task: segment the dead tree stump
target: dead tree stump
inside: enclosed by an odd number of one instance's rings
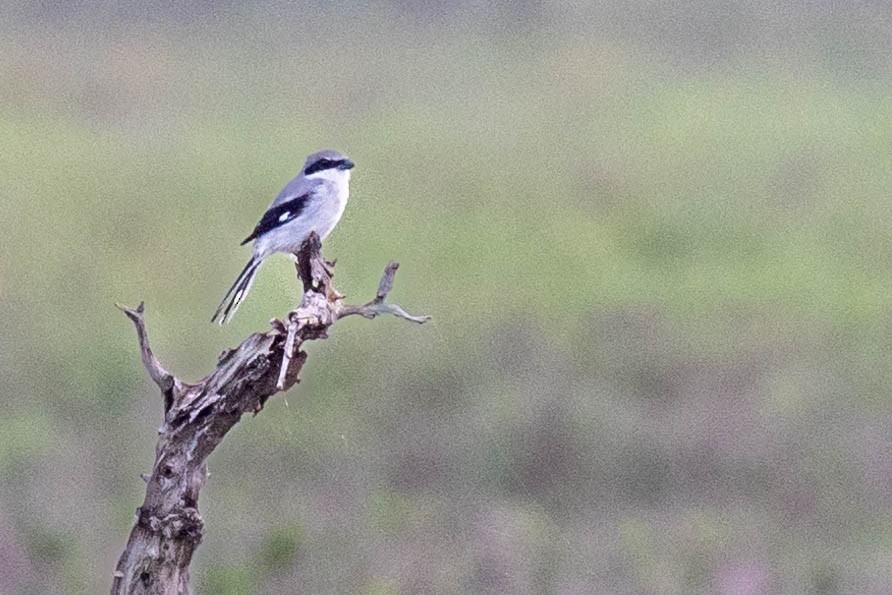
[[[313,233],[299,251],[297,271],[305,290],[300,305],[283,320],[271,320],[271,331],[249,335],[237,348],[222,352],[213,372],[196,383],[183,383],[160,365],[149,346],[141,303],[134,309],[118,306],[135,324],[143,364],[164,397],[164,422],[160,428],[155,461],[151,474],[143,477],[147,484],[144,502],[137,510],[136,520],[114,573],[111,595],[130,594],[174,595],[190,593],[189,568],[193,553],[202,539],[204,524],[197,506],[200,490],[207,478],[206,459],[245,413],[259,414],[269,397],[294,385],[308,356],[301,348],[304,341],[327,338],[327,329],[340,318],[356,314],[370,319],[382,314],[392,314],[417,323],[424,323],[430,317],[409,315],[397,305],[386,302],[398,263],[387,264],[375,298],[363,305],[347,305],[332,284],[333,264],[322,259],[319,238]]]

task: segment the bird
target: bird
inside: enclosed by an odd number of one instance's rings
[[[276,253],[297,254],[302,244],[314,230],[322,241],[330,234],[343,215],[349,196],[349,183],[351,171],[355,164],[344,154],[335,150],[322,150],[308,156],[301,171],[284,187],[269,207],[251,233],[240,245],[253,241],[253,249],[251,258],[228,291],[211,319],[222,325],[231,320],[248,293],[265,258]]]

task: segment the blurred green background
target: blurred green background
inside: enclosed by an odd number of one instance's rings
[[[268,263],[233,325],[221,329],[207,320],[250,253],[238,244],[308,153],[327,146],[345,151],[357,162],[347,214],[324,248],[338,261],[337,286],[354,302],[370,298],[388,258],[402,262],[392,299],[413,312],[433,314],[434,322],[421,328],[397,319],[345,319],[325,342],[311,344],[302,384],[237,426],[214,455],[200,504],[208,529],[192,565],[198,593],[887,593],[892,585],[892,312],[892,92],[892,8],[884,2],[614,2],[593,6],[548,2],[365,3],[177,2],[11,2],[0,7],[0,371],[4,412],[0,419],[0,593],[97,593],[107,590],[151,467],[162,402],[140,363],[132,326],[112,305],[146,300],[149,332],[160,361],[186,381],[210,372],[217,354],[286,312],[299,299],[292,266],[283,256]]]

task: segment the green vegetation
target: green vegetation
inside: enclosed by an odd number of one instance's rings
[[[237,245],[308,152],[325,147],[341,148],[357,163],[346,216],[324,248],[337,261],[337,287],[354,301],[369,299],[389,258],[402,262],[392,298],[409,309],[435,316],[424,328],[389,319],[343,321],[326,342],[312,345],[301,385],[237,427],[210,461],[212,475],[199,502],[208,528],[193,565],[194,585],[203,593],[319,593],[506,592],[719,592],[747,582],[771,592],[879,592],[892,582],[892,527],[889,522],[892,250],[892,108],[885,70],[855,36],[827,30],[823,46],[807,35],[778,37],[772,50],[746,44],[712,62],[674,42],[670,52],[615,23],[602,34],[597,21],[578,25],[507,16],[475,25],[353,6],[334,19],[324,6],[295,16],[262,3],[184,22],[119,17],[52,19],[22,8],[0,28],[0,227],[6,258],[0,259],[0,369],[7,412],[0,419],[1,592],[101,592],[107,588],[151,464],[161,401],[139,363],[131,325],[112,305],[145,301],[153,348],[163,363],[187,381],[209,371],[217,355],[296,303],[298,286],[287,258],[267,263],[235,323],[222,329],[206,321],[249,254]],[[855,11],[844,23],[864,25],[873,15]]]

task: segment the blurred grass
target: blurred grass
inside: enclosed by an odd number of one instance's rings
[[[435,315],[433,324],[416,328],[395,320],[345,321],[327,342],[312,346],[302,385],[236,429],[213,459],[201,506],[209,528],[195,561],[195,583],[204,593],[289,592],[299,583],[309,592],[728,592],[741,583],[777,592],[880,592],[889,582],[889,410],[890,174],[892,103],[883,87],[852,75],[832,60],[801,60],[801,37],[767,57],[751,47],[722,62],[697,68],[616,34],[572,34],[559,22],[521,30],[470,26],[356,5],[332,20],[329,8],[311,8],[298,19],[283,7],[232,7],[219,18],[188,21],[51,22],[24,11],[0,40],[0,194],[5,258],[0,260],[0,364],[12,413],[0,420],[0,531],[10,535],[0,559],[10,561],[0,592],[95,592],[105,589],[149,468],[160,408],[137,360],[131,329],[112,304],[145,301],[153,345],[161,360],[187,381],[208,372],[218,352],[285,312],[296,300],[292,266],[284,259],[268,263],[234,325],[221,329],[206,321],[249,253],[236,245],[309,151],[329,145],[347,151],[358,164],[346,216],[325,248],[338,259],[338,287],[356,302],[370,298],[388,258],[402,261],[392,298],[408,309]]]

